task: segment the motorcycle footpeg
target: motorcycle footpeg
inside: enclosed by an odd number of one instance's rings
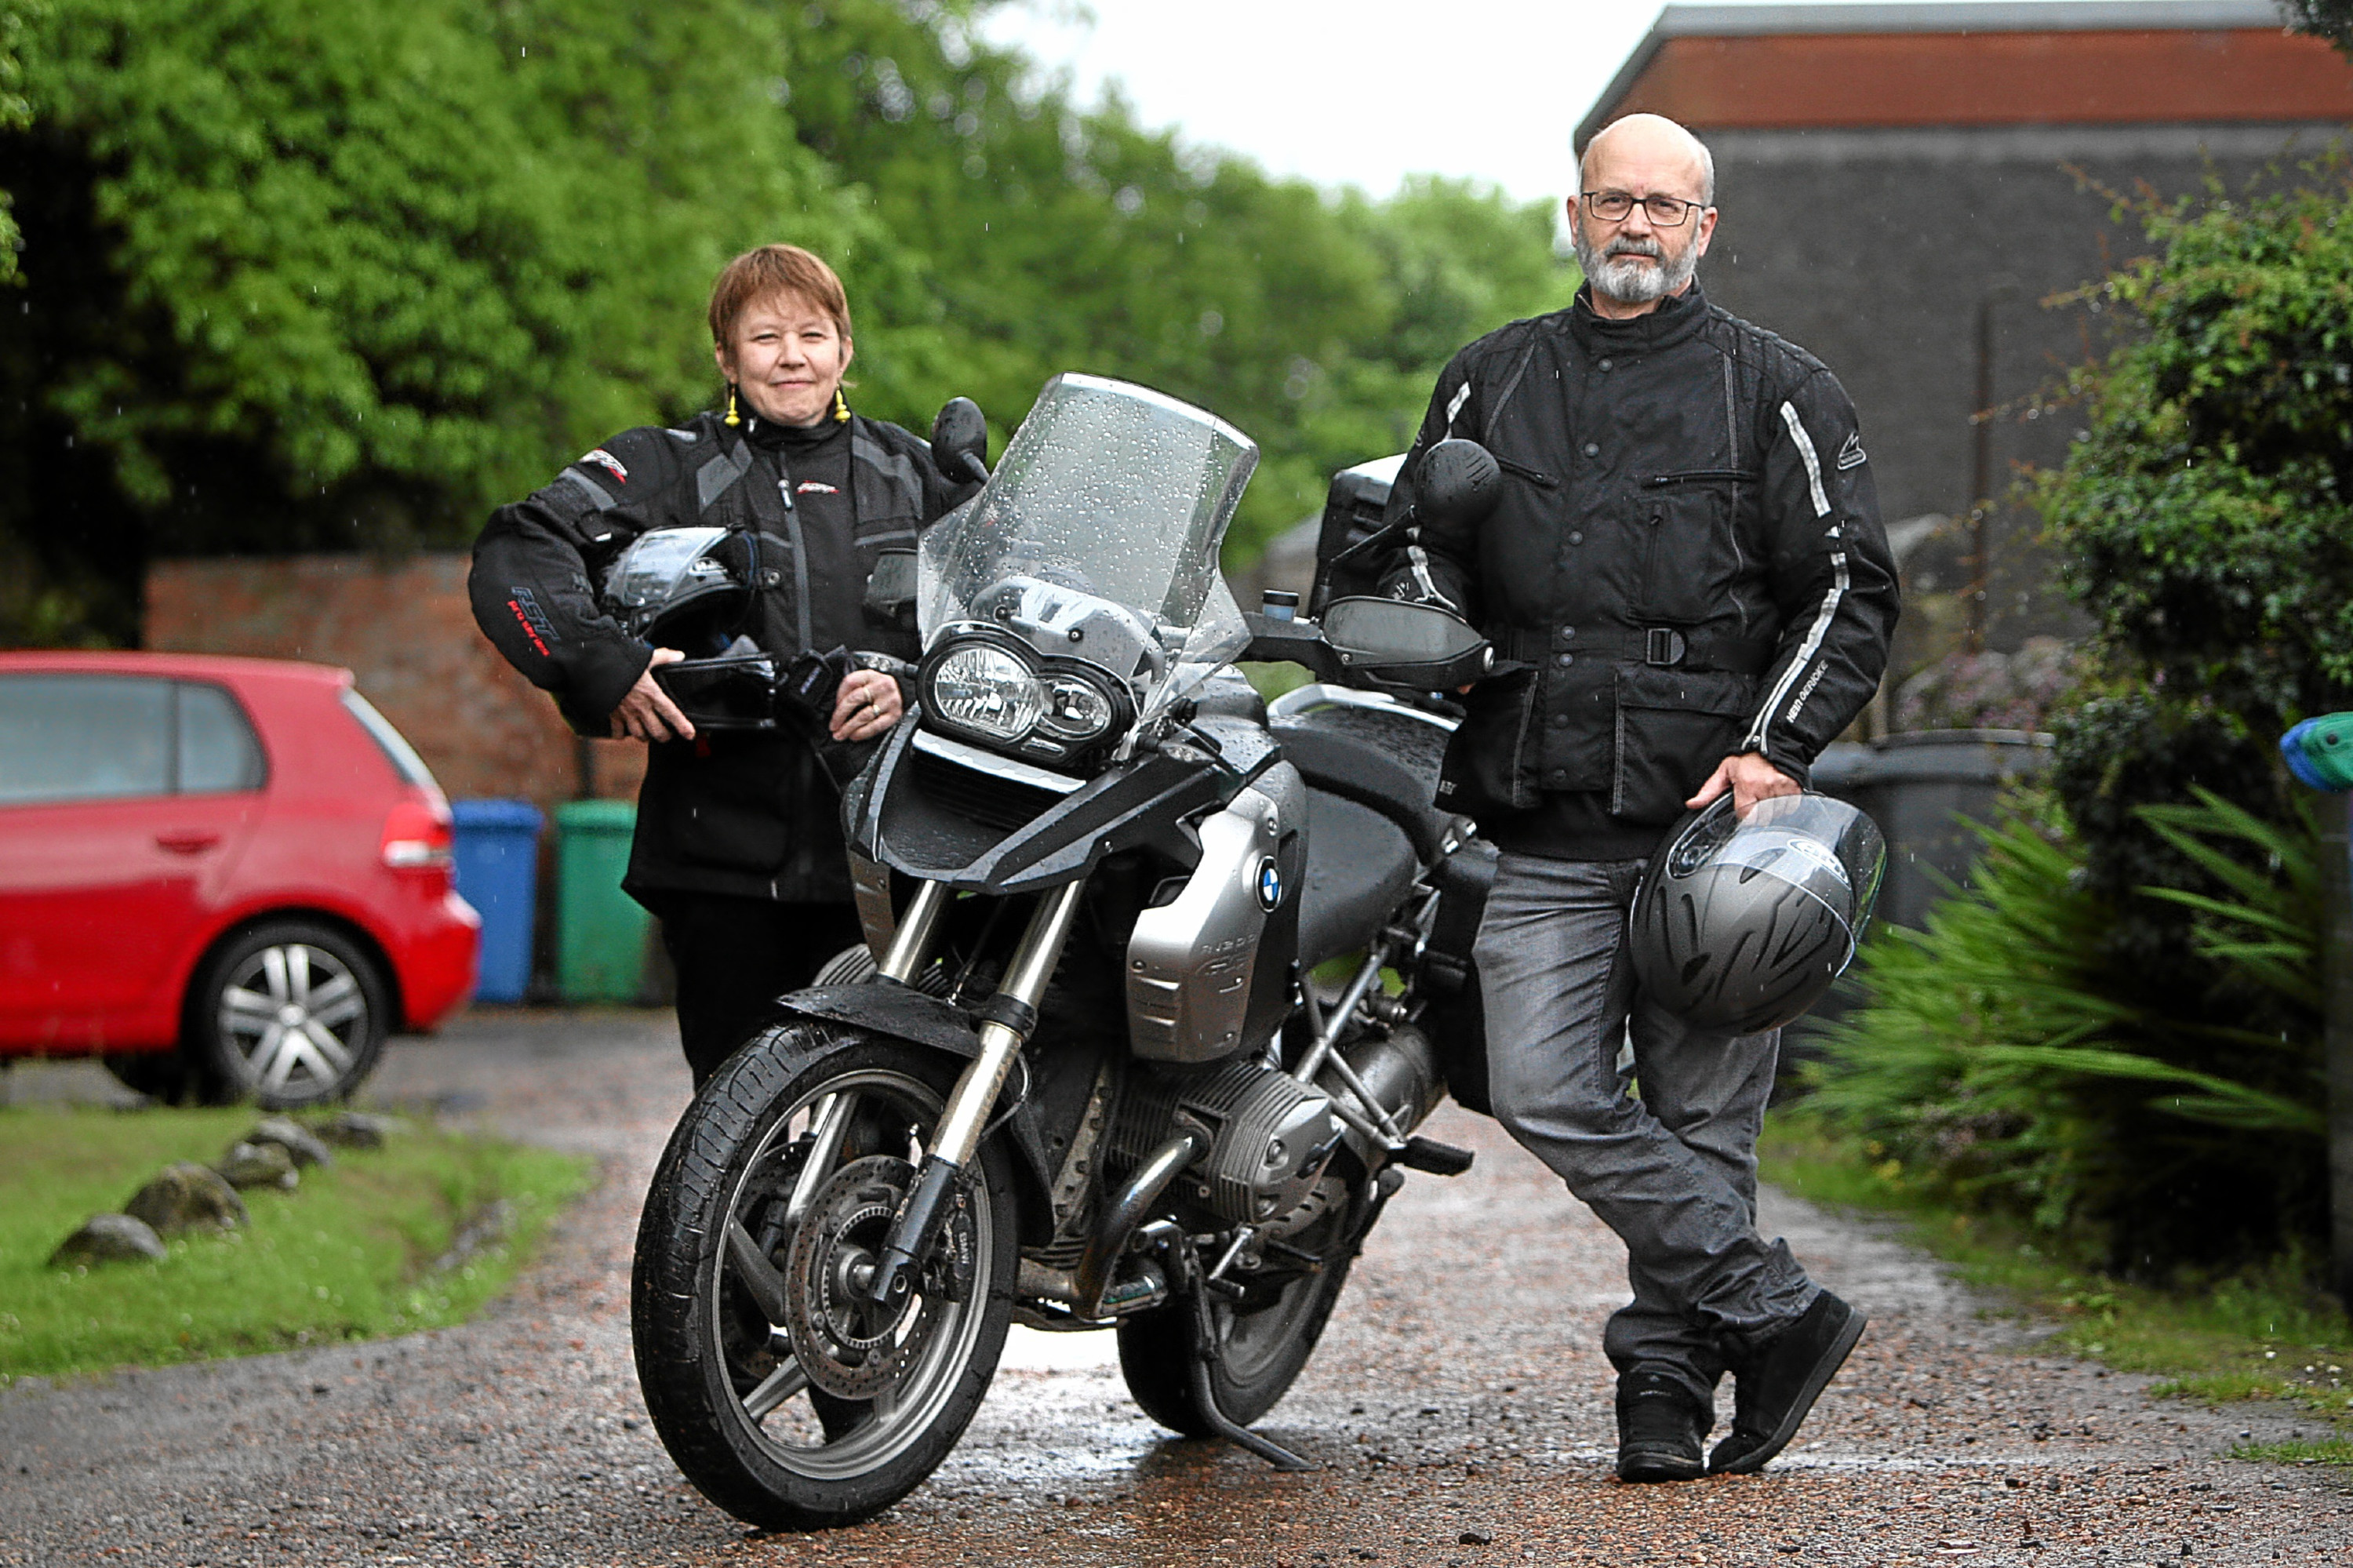
[[[1449,1145],[1417,1135],[1409,1139],[1397,1160],[1407,1168],[1436,1175],[1451,1177],[1464,1173],[1472,1168],[1475,1159],[1473,1151]]]

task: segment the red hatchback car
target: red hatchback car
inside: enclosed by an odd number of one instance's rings
[[[0,1054],[99,1054],[130,1086],[163,1097],[251,1098],[279,1108],[344,1096],[371,1070],[391,1029],[428,1030],[468,997],[474,980],[480,917],[451,888],[451,814],[430,774],[399,734],[354,691],[349,671],[290,662],[157,653],[0,652]]]

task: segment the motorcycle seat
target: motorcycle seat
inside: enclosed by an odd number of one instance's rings
[[[1433,809],[1433,782],[1369,740],[1309,723],[1275,725],[1271,732],[1311,788],[1367,808],[1388,820],[1404,834],[1414,856],[1424,864],[1439,859],[1451,820]]]

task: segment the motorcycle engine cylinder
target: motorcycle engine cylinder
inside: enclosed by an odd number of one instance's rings
[[[1113,1167],[1131,1171],[1178,1125],[1198,1126],[1212,1138],[1211,1150],[1179,1179],[1178,1188],[1227,1223],[1265,1224],[1303,1202],[1345,1131],[1327,1097],[1253,1057],[1192,1072],[1162,1068],[1134,1075],[1111,1139]]]

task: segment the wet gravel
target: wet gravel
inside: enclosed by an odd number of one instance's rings
[[[1105,1335],[1015,1334],[1004,1369],[963,1446],[926,1487],[871,1525],[810,1539],[750,1533],[683,1485],[646,1425],[628,1359],[626,1274],[638,1199],[688,1086],[667,1020],[641,1013],[480,1013],[432,1042],[396,1043],[375,1096],[598,1156],[606,1174],[519,1289],[470,1326],[395,1340],[152,1372],[55,1389],[30,1381],[0,1396],[0,1563],[258,1564],[833,1563],[866,1565],[1376,1564],[1455,1568],[1506,1564],[2353,1563],[2353,1490],[2325,1467],[2259,1466],[2225,1457],[2234,1443],[2322,1434],[2277,1406],[2201,1407],[2146,1398],[2147,1382],[2037,1351],[2033,1329],[2001,1318],[1883,1234],[1768,1193],[1765,1227],[1873,1319],[1872,1330],[1792,1448],[1765,1475],[1643,1489],[1617,1484],[1601,1320],[1624,1295],[1616,1242],[1490,1123],[1450,1109],[1427,1130],[1481,1151],[1465,1178],[1412,1177],[1372,1240],[1314,1363],[1263,1427],[1318,1467],[1285,1476],[1228,1446],[1171,1440],[1128,1402]],[[97,1094],[87,1068],[36,1073],[30,1094]]]

